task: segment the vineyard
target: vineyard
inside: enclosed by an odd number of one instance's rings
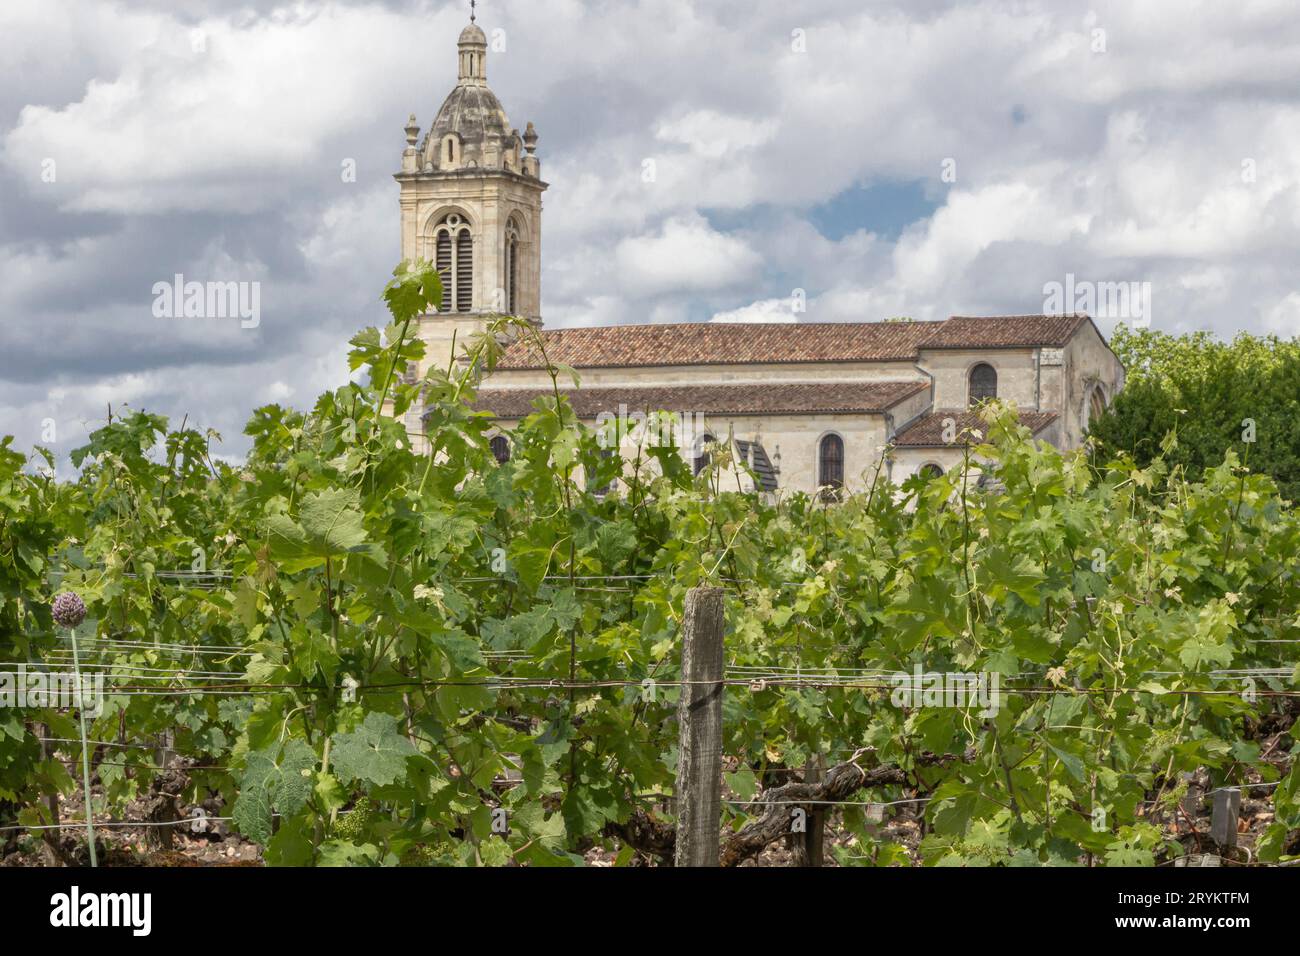
[[[1300,776],[1293,759],[1300,635],[1300,518],[1267,477],[1249,472],[1250,442],[1201,475],[1155,460],[1146,466],[1033,444],[1006,409],[990,405],[968,451],[995,480],[977,485],[966,469],[894,486],[877,473],[865,493],[834,501],[797,496],[775,501],[728,487],[725,443],[698,475],[673,447],[648,447],[630,461],[604,454],[607,437],[576,421],[559,389],[513,432],[511,460],[499,464],[490,447],[492,419],[472,408],[476,382],[498,357],[500,335],[530,335],[528,325],[505,318],[466,348],[466,363],[413,380],[406,370],[422,353],[415,321],[442,297],[435,272],[402,268],[384,293],[394,321],[352,339],[352,380],[304,413],[269,405],[252,413],[248,460],[233,466],[213,456],[214,435],[139,411],[117,412],[74,453],[76,481],[54,481],[6,442],[0,448],[0,667],[9,676],[0,713],[0,857],[19,862],[89,863],[85,820],[93,819],[97,863],[112,865],[217,833],[244,841],[266,865],[661,865],[673,863],[682,813],[679,697],[699,687],[682,673],[682,623],[695,600],[721,602],[723,671],[705,687],[720,704],[720,810],[720,864],[957,865],[1161,866],[1210,857],[1223,865],[1281,865],[1300,857]],[[37,675],[75,672],[100,691],[94,705],[16,695]],[[1240,794],[1240,836],[1210,833],[1218,794]],[[415,453],[405,420],[418,403],[432,455]],[[55,614],[54,598],[69,592],[85,603],[85,620]]]

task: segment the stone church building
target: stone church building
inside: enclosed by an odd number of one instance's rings
[[[457,352],[497,314],[528,318],[541,332],[549,360],[576,368],[582,387],[565,390],[578,417],[594,425],[659,410],[682,415],[677,440],[685,457],[701,465],[720,443],[732,443],[743,484],[776,493],[815,490],[827,485],[854,490],[864,487],[886,453],[885,472],[895,483],[921,471],[947,470],[962,460],[965,429],[981,427],[973,407],[991,397],[1014,402],[1022,423],[1037,438],[1067,449],[1081,444],[1091,416],[1106,407],[1123,383],[1124,370],[1091,319],[1083,315],[954,316],[942,321],[645,324],[548,330],[542,324],[540,288],[542,181],[534,124],[519,133],[486,83],[488,38],[472,21],[458,40],[458,80],[423,137],[412,114],[399,174],[402,258],[435,262],[445,284],[442,309],[421,319],[419,334],[426,344],[425,366],[448,367],[454,332]],[[536,348],[518,339],[478,393],[477,407],[493,414],[500,432],[492,441],[499,460],[509,456],[509,431],[552,386]],[[633,455],[637,433],[623,437],[623,455]],[[418,434],[420,413],[415,409],[409,426]]]

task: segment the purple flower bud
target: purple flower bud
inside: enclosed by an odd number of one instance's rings
[[[54,619],[57,623],[65,627],[74,628],[84,620],[87,612],[86,606],[80,597],[74,592],[64,592],[57,596],[52,605],[52,611]]]

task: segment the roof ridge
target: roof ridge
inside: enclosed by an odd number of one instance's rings
[[[569,326],[557,328],[542,328],[545,333],[567,332],[588,330],[595,331],[618,329],[671,328],[714,328],[719,329],[765,327],[785,328],[790,327],[843,327],[866,326],[901,327],[944,324],[948,319],[915,320],[903,322],[880,319],[855,321],[785,321],[725,322],[703,321],[677,322],[636,322],[619,324],[586,326]]]
[[[948,319],[1002,319],[1035,318],[1057,319],[1062,318],[1092,318],[1087,312],[1060,313],[1011,313],[991,315],[975,315],[951,314]]]

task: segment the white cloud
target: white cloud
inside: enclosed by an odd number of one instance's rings
[[[755,322],[774,323],[788,323],[797,321],[800,315],[794,311],[793,299],[765,299],[734,309],[715,313],[709,321],[717,323],[751,323]]]
[[[392,83],[393,65],[410,64],[418,49],[408,18],[375,5],[356,7],[327,3],[281,7],[272,17],[251,19],[218,12],[195,25],[165,17],[142,18],[131,44],[131,54],[115,74],[91,79],[79,100],[59,106],[28,104],[3,140],[3,163],[30,188],[41,189],[42,160],[52,158],[57,162],[57,201],[63,209],[134,214],[178,210],[252,210],[274,205],[297,178],[338,169],[348,154],[337,147]],[[395,110],[391,118],[395,131],[401,121]]]
[[[755,277],[762,266],[761,257],[743,240],[717,231],[701,216],[697,214],[668,219],[657,234],[625,239],[619,243],[615,253],[616,275],[621,284],[645,297],[684,291],[712,291],[734,287]]]
[[[282,402],[292,396],[296,390],[293,387],[281,381],[274,381],[265,390],[266,400],[269,402]]]
[[[1087,219],[1084,214],[1061,208],[1054,196],[1025,182],[992,185],[974,190],[954,190],[943,207],[936,212],[923,229],[913,230],[903,237],[896,250],[896,281],[914,293],[942,292],[953,279],[962,275],[980,253],[996,242],[1013,240],[1058,243],[1068,238],[1072,232],[1086,230]]]
[[[488,77],[516,126],[536,120],[546,192],[542,307],[549,326],[699,319],[761,321],[782,315],[795,288],[807,294],[807,322],[1038,309],[1045,280],[1151,281],[1158,327],[1298,332],[1300,272],[1300,20],[1283,0],[1200,5],[1190,17],[1182,0],[1086,7],[993,0],[826,0],[799,14],[808,52],[791,50],[789,4],[743,0],[618,0],[605,4],[537,0],[483,12],[484,27],[507,29],[508,50],[490,54]],[[231,454],[252,404],[279,396],[302,405],[345,378],[346,339],[357,327],[384,322],[379,294],[398,253],[397,169],[407,113],[426,125],[455,79],[454,46],[465,9],[415,0],[184,0],[5,0],[0,5],[0,166],[5,174],[0,240],[0,423],[30,446],[47,416],[84,430],[123,400],[222,429]],[[202,278],[262,280],[264,324],[253,332],[151,320],[149,287],[179,271]],[[918,183],[938,208],[891,224],[889,204],[854,208],[846,189]],[[358,183],[339,181],[343,159],[357,160]],[[42,159],[57,159],[57,183],[40,181]],[[956,161],[956,183],[939,180],[944,159]],[[192,50],[195,25],[207,33],[206,53]],[[1106,52],[1092,52],[1092,29],[1105,30]]]
[[[1300,292],[1293,292],[1274,305],[1265,313],[1263,321],[1264,331],[1271,334],[1289,338],[1300,336]]]
[[[712,110],[696,110],[676,119],[665,121],[658,128],[656,138],[662,141],[686,145],[693,151],[711,160],[723,159],[739,151],[761,146],[772,138],[779,126],[775,119],[757,121],[742,117],[727,116]]]

